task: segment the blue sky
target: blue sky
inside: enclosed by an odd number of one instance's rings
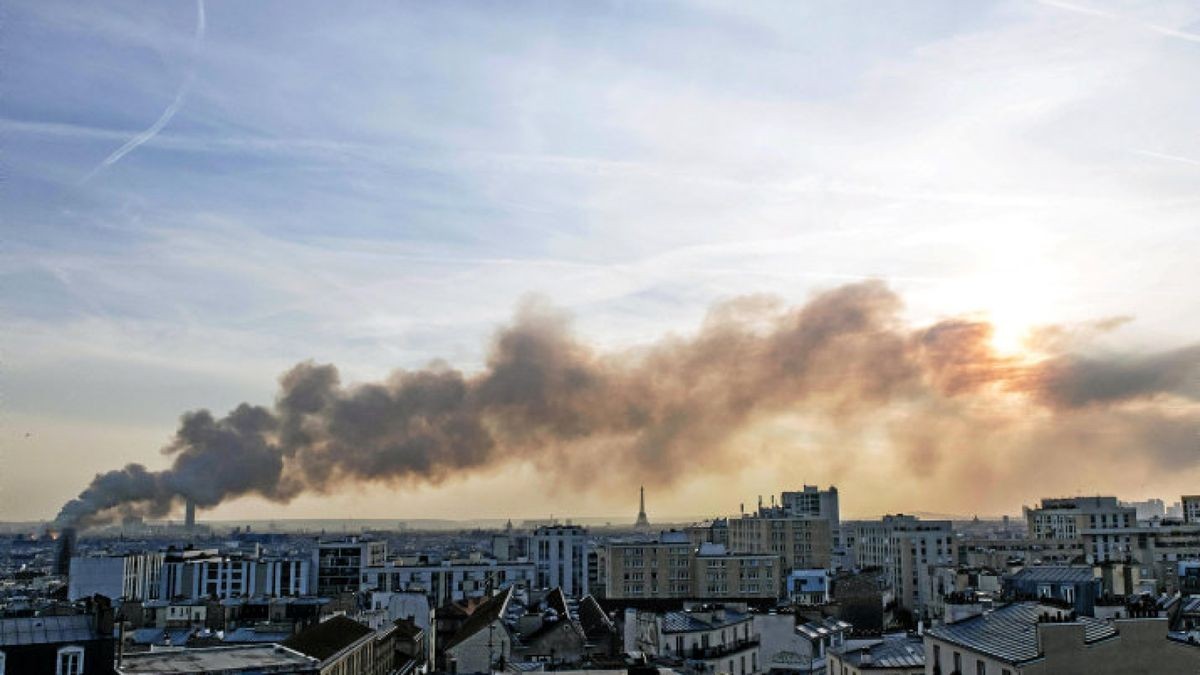
[[[0,136],[3,147],[3,377],[5,432],[0,479],[0,514],[12,518],[48,517],[94,473],[125,461],[164,462],[157,452],[183,410],[272,399],[276,375],[302,358],[336,362],[353,382],[441,358],[468,369],[479,366],[490,334],[525,294],[540,294],[573,312],[580,332],[599,345],[618,347],[695,329],[709,303],[745,293],[770,293],[792,302],[849,280],[882,277],[905,296],[914,322],[967,313],[991,317],[1009,347],[1030,326],[1129,314],[1137,319],[1110,338],[1113,347],[1163,347],[1190,342],[1200,328],[1196,299],[1200,239],[1200,7],[1191,2],[705,2],[351,3],[207,1],[201,14],[194,2],[16,2],[6,3]],[[370,491],[292,507],[233,504],[222,515],[392,513],[387,491]],[[424,492],[410,515],[463,515],[461,497],[489,485],[476,478]],[[529,512],[623,513],[609,497],[551,494],[528,503]],[[771,468],[735,479],[743,496],[777,490]],[[107,166],[104,159],[155,124],[177,100],[177,110],[154,136]],[[679,490],[662,508],[683,514],[709,491],[702,482]]]

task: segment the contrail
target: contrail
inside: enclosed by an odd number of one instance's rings
[[[179,88],[172,102],[152,125],[113,152],[87,174],[79,183],[85,183],[101,171],[119,161],[132,151],[153,138],[164,128],[181,108],[195,80],[195,66]],[[195,40],[197,47],[203,42],[206,30],[206,20],[204,0],[197,0],[197,22],[195,36]]]

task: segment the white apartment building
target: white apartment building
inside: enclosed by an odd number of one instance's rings
[[[530,549],[536,568],[535,588],[547,589],[559,587],[569,597],[580,599],[589,593],[588,578],[588,533],[585,528],[571,525],[551,525],[537,527],[530,540]]]
[[[857,521],[847,527],[853,529],[856,561],[860,568],[879,567],[885,570],[899,604],[912,611],[922,614],[934,597],[934,567],[955,564],[954,538],[951,521],[923,521],[914,516],[898,514],[885,516],[880,521]]]
[[[481,597],[512,586],[528,589],[534,587],[536,580],[536,566],[531,561],[504,561],[477,556],[468,559],[450,560],[433,560],[423,559],[390,561],[379,566],[364,569],[361,589],[386,593],[408,591],[422,591],[434,607],[474,597]]]

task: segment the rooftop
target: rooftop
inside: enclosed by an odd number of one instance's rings
[[[224,647],[150,652],[126,655],[117,671],[122,675],[143,674],[203,674],[207,675],[238,674],[251,669],[261,673],[316,673],[318,668],[316,660],[279,645],[255,645],[251,646]]]
[[[335,616],[288,638],[283,644],[287,647],[324,661],[363,638],[375,632],[370,628],[344,616]]]
[[[0,619],[0,646],[7,646],[86,641],[97,639],[91,615],[72,615],[70,616],[53,616]]]
[[[1032,581],[1046,583],[1090,583],[1095,577],[1091,566],[1058,566],[1046,565],[1026,567],[1012,576],[1013,580]]]
[[[931,628],[927,631],[928,635],[1010,663],[1018,663],[1039,657],[1037,626],[1044,609],[1036,602],[1021,602],[1012,604],[978,616],[955,623]],[[1084,626],[1084,643],[1091,643],[1115,636],[1117,632],[1114,626],[1107,622],[1088,617],[1081,617],[1076,621]]]
[[[829,651],[835,654],[844,662],[861,670],[878,669],[923,667],[925,662],[923,640],[919,637],[904,635],[884,636],[879,640],[874,640],[864,646],[860,644],[843,648],[833,648]]]
[[[749,614],[729,609],[715,609],[699,611],[676,611],[664,613],[662,620],[662,633],[672,633],[712,630],[737,624],[751,619]]]

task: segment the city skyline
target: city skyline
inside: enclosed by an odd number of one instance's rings
[[[242,402],[274,410],[281,376],[303,363],[333,364],[340,378],[328,398],[344,402],[364,383],[393,388],[396,370],[433,376],[453,368],[471,391],[486,391],[500,336],[549,323],[556,344],[625,384],[571,411],[584,418],[614,401],[660,412],[686,404],[692,436],[660,423],[646,454],[628,451],[629,439],[648,428],[610,420],[556,428],[546,447],[520,446],[503,396],[489,397],[480,418],[491,442],[515,456],[375,481],[365,461],[352,479],[313,480],[264,497],[236,489],[200,519],[531,517],[597,513],[624,517],[644,481],[654,514],[735,514],[739,503],[805,484],[838,485],[846,518],[910,511],[1000,516],[1048,495],[1099,494],[1172,501],[1200,479],[1200,314],[1196,312],[1200,120],[1200,11],[1188,3],[940,2],[894,6],[847,3],[730,8],[701,3],[559,5],[537,2],[500,14],[461,3],[335,9],[315,3],[208,3],[11,3],[6,20],[4,147],[3,443],[0,447],[0,520],[50,520],[98,474],[139,462],[153,472],[169,470],[181,414],[206,408],[218,421]],[[867,294],[871,332],[906,345],[872,368],[913,365],[886,394],[827,381],[818,395],[782,388],[752,367],[756,395],[721,406],[662,390],[660,373],[635,363],[649,352],[676,367],[713,364],[705,339],[785,334],[790,318],[837,294]],[[962,359],[914,345],[952,326]],[[752,412],[705,427],[716,412],[741,406]],[[727,363],[732,382],[759,350]],[[818,354],[831,373],[847,352]]]

